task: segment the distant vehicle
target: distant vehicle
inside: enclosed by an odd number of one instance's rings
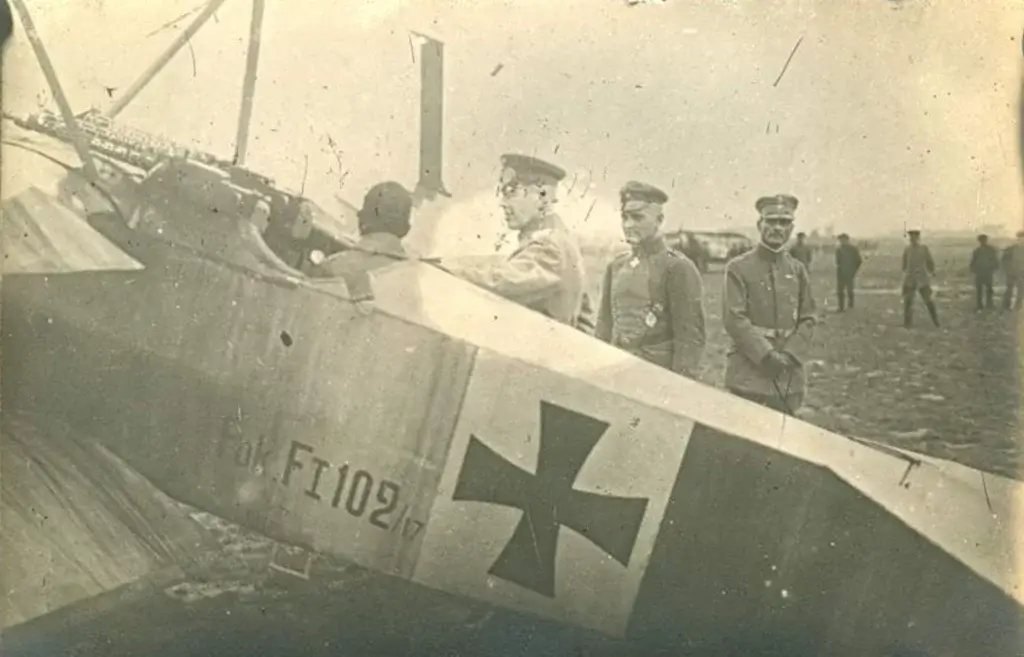
[[[668,235],[666,240],[669,248],[685,255],[697,265],[698,269],[703,273],[707,272],[710,256],[707,249],[704,244],[689,231],[677,231]]]
[[[729,232],[693,231],[680,230],[667,235],[670,247],[685,254],[692,259],[702,272],[706,272],[708,265],[712,263],[721,264],[753,247],[753,240],[739,233]]]
[[[725,260],[726,261],[730,260],[750,250],[754,247],[754,242],[748,238],[739,235],[739,239],[730,244]]]

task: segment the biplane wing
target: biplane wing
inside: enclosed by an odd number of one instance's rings
[[[707,650],[768,645],[819,654],[891,654],[911,648],[930,654],[1006,655],[1019,646],[1023,602],[1014,514],[1023,500],[1019,483],[926,458],[855,442],[667,372],[417,261],[399,262],[359,284],[372,290],[373,304],[356,303],[349,281],[300,279],[256,257],[263,251],[244,234],[226,262],[171,248],[152,254],[143,270],[82,272],[70,275],[7,274],[3,284],[4,426],[20,416],[35,426],[69,426],[86,439],[74,454],[101,448],[168,496],[289,544],[348,559],[384,575],[493,606],[630,640]],[[9,546],[14,562],[50,572],[52,562],[33,560],[49,527],[15,486],[3,498],[32,539]],[[5,486],[16,479],[29,454],[3,461]],[[37,593],[68,601],[61,584]],[[78,526],[77,516],[63,511],[54,521]],[[15,429],[13,454],[28,448]],[[95,494],[117,497],[97,479]]]
[[[153,585],[185,576],[183,569],[217,546],[185,510],[97,443],[80,443],[68,437],[68,427],[40,425],[19,420],[14,410],[6,407],[0,421],[2,441],[0,512],[4,593],[0,602],[0,628],[16,626],[49,613],[145,582]],[[2,206],[3,284],[13,275],[65,276],[88,271],[138,271],[144,266],[93,229],[84,218],[53,196],[65,171],[58,166],[31,171],[30,180],[18,180],[41,163],[40,158],[24,158],[22,152],[4,147],[4,160],[14,175],[5,177],[5,191],[13,195]],[[4,365],[14,360],[12,345],[4,339],[1,350]],[[51,149],[52,162],[60,163],[60,149]],[[0,304],[0,326],[10,312]]]
[[[1018,523],[1024,497],[1020,483],[933,459],[844,438],[662,370],[581,333],[479,290],[423,262],[409,261],[348,280],[310,280],[282,265],[242,218],[223,216],[216,254],[121,231],[117,245],[31,185],[5,208],[3,311],[2,509],[5,649],[13,631],[130,586],[158,588],[217,547],[181,505],[207,511],[283,543],[352,560],[388,582],[596,633],[678,654],[1007,655],[1019,652],[1024,611]],[[438,88],[423,91],[421,122],[432,133],[421,137],[419,200],[446,194],[440,178],[441,47],[428,43],[421,74]],[[256,0],[235,160],[244,161],[263,2]],[[108,113],[116,115],[213,12],[222,0],[213,0]],[[69,128],[76,123],[20,0],[14,1]],[[88,148],[76,134],[79,155],[90,169]],[[183,237],[202,237],[186,225]]]

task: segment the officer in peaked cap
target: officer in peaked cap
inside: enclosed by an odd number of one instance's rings
[[[504,187],[508,185],[517,186],[526,186],[535,185],[543,187],[555,186],[567,176],[565,170],[558,166],[544,160],[535,157],[519,154],[506,154],[501,156],[502,169],[500,183]]]
[[[759,198],[754,205],[759,215],[757,225],[761,239],[755,248],[729,261],[725,269],[725,291],[723,297],[723,324],[733,346],[727,355],[725,386],[733,393],[784,413],[793,414],[802,405],[806,390],[806,379],[803,363],[815,321],[816,307],[807,268],[787,252],[785,246],[792,233],[799,199],[787,193]]]
[[[792,230],[792,223],[795,219],[795,212],[799,204],[799,200],[794,196],[786,194],[779,194],[771,196],[765,196],[758,199],[755,204],[755,208],[762,219],[788,220],[790,223],[790,233]]]
[[[667,203],[669,197],[665,192],[654,186],[643,182],[629,181],[620,190],[619,196],[623,212],[629,212],[642,211],[648,209],[661,212],[663,204]]]
[[[902,258],[902,270],[903,274],[902,291],[904,323],[904,328],[911,328],[913,323],[913,302],[915,294],[919,294],[924,302],[933,323],[936,327],[940,326],[937,311],[937,307],[933,297],[930,281],[935,272],[935,264],[929,248],[921,242],[921,228],[914,224],[907,229],[909,244],[905,247]]]
[[[649,184],[631,180],[620,189],[620,198],[623,234],[631,249],[613,260],[606,269],[602,285],[602,296],[595,333],[596,337],[657,365],[691,378],[696,378],[706,340],[702,277],[696,265],[687,257],[668,248],[661,232],[664,218],[663,206],[668,200],[667,193]]]
[[[567,174],[562,168],[538,158],[520,154],[506,154],[501,157],[501,169],[498,192],[506,226],[518,233],[518,246],[506,260],[469,266],[443,263],[443,267],[452,273],[506,298],[542,313],[558,321],[574,326],[579,322],[585,286],[583,260],[578,243],[555,211],[558,184]]]

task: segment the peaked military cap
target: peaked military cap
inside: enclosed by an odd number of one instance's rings
[[[791,195],[782,194],[771,196],[760,197],[755,204],[756,209],[762,218],[795,219],[794,213],[798,206],[799,202],[797,198]]]
[[[566,171],[558,166],[535,157],[519,154],[505,154],[501,156],[502,165],[501,184],[506,185],[517,183],[523,185],[554,185],[566,178]]]
[[[623,211],[629,211],[643,208],[652,205],[662,205],[668,201],[668,196],[665,192],[654,186],[649,184],[637,181],[628,181],[620,190],[620,200]]]

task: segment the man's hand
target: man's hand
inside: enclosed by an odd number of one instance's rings
[[[775,351],[771,351],[761,360],[761,365],[768,374],[774,378],[782,374],[794,366],[793,358],[784,352]]]

